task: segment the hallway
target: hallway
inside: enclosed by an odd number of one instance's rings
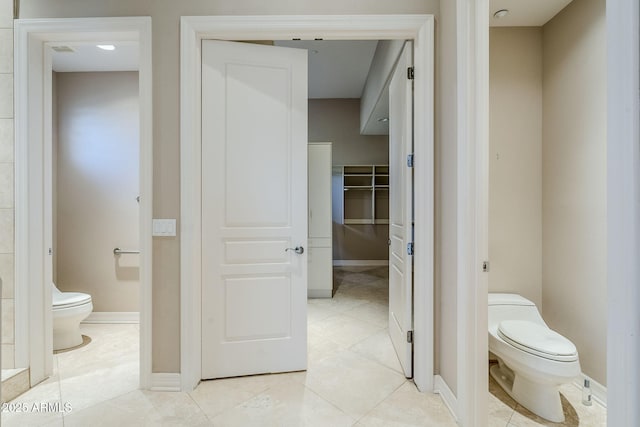
[[[334,298],[308,300],[308,371],[204,381],[191,393],[138,391],[138,325],[82,324],[82,333],[91,337],[91,342],[78,349],[54,355],[54,375],[13,401],[14,407],[31,409],[36,404],[71,405],[68,412],[2,412],[3,426],[45,425],[50,426],[130,426],[153,425],[204,426],[386,426],[393,425],[453,427],[456,423],[438,395],[419,393],[411,381],[405,379],[387,333],[388,267],[342,267],[334,269]],[[490,379],[489,408],[489,426],[555,426],[559,424],[545,422],[517,404]],[[562,387],[566,417],[565,426],[606,426],[606,409],[596,403],[589,408],[580,404],[580,390],[570,384]]]
[[[345,267],[334,270],[335,294],[333,299],[311,299],[308,304],[308,348],[309,366],[307,372],[301,372],[204,381],[191,393],[137,391],[137,373],[129,364],[138,357],[137,336],[138,330],[136,325],[83,325],[83,333],[92,337],[92,342],[82,348],[54,356],[55,375],[15,400],[31,407],[33,403],[52,402],[69,403],[72,409],[66,413],[2,413],[4,426],[38,425],[69,426],[128,426],[151,425],[218,426],[378,426],[399,425],[455,427],[455,422],[438,395],[419,393],[411,381],[404,378],[387,333],[388,268],[384,267]]]

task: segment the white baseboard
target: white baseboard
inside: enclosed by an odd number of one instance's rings
[[[98,324],[139,324],[140,320],[140,312],[93,312],[81,323]]]
[[[333,266],[389,266],[389,261],[387,260],[333,260]]]
[[[456,421],[458,420],[458,403],[456,397],[442,377],[439,375],[435,375],[434,380],[434,392],[440,394],[441,398],[453,416]]]
[[[181,391],[181,375],[178,373],[151,373],[151,382],[150,391],[158,391],[177,392]]]
[[[333,293],[333,289],[308,289],[308,298],[331,298]]]
[[[597,403],[601,405],[606,408],[607,404],[607,388],[593,379],[584,374],[581,374],[576,381],[573,382],[573,385],[582,390],[585,379],[589,379],[592,392],[592,399]]]

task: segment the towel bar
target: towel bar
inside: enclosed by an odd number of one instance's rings
[[[114,255],[129,254],[138,254],[141,252],[138,250],[127,250],[121,249],[116,247],[115,249],[114,247],[113,253]]]

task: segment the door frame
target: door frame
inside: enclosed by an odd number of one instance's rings
[[[457,214],[458,253],[457,306],[457,394],[455,403],[459,424],[466,426],[485,426],[488,419],[488,409],[486,397],[488,392],[488,274],[483,271],[483,261],[489,261],[489,129],[489,0],[456,0],[457,74],[456,86],[457,90]]]
[[[238,40],[278,40],[296,38],[304,39],[347,40],[412,39],[414,43],[414,64],[416,72],[414,115],[425,120],[414,120],[415,155],[415,206],[417,219],[415,229],[415,252],[421,260],[415,263],[414,278],[414,361],[414,380],[420,391],[432,391],[434,380],[434,173],[434,17],[430,15],[325,15],[284,16],[267,15],[263,16],[201,16],[181,18],[180,103],[181,211],[181,383],[183,392],[193,390],[201,379],[201,251],[201,39]]]
[[[640,7],[637,0],[626,0],[616,1],[606,0],[607,61],[607,275],[607,425],[637,425],[640,421],[640,410],[637,405],[638,393],[640,346],[640,266],[638,262],[640,251],[640,104],[638,96],[640,88]]]
[[[140,57],[139,69],[140,135],[140,224],[140,387],[149,389],[151,384],[152,293],[152,192],[153,188],[152,115],[152,33],[150,17],[19,19],[15,21],[14,39],[15,75],[15,292],[15,365],[21,367],[29,367],[32,387],[53,373],[52,316],[50,307],[51,287],[46,278],[46,264],[49,260],[46,234],[52,232],[45,219],[52,214],[44,199],[46,174],[51,165],[45,165],[46,160],[51,162],[52,118],[52,71],[51,56],[46,54],[46,44],[53,42],[97,42],[106,40],[139,41]]]

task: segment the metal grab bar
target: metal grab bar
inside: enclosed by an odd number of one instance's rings
[[[138,250],[126,250],[116,247],[115,249],[114,247],[113,253],[114,255],[129,254],[138,254],[141,252]]]

